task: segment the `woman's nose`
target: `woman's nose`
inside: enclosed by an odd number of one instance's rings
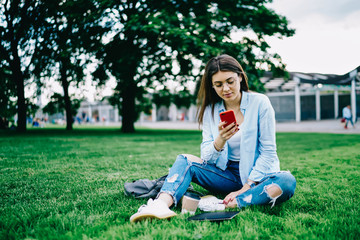
[[[225,82],[223,85],[223,91],[228,91],[230,88],[228,84],[228,83]]]

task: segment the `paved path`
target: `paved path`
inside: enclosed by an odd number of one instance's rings
[[[320,121],[303,121],[299,123],[293,122],[280,122],[276,124],[276,128],[277,132],[315,132],[328,133],[351,134],[360,134],[360,123],[355,124],[356,129],[351,126],[347,129],[344,129],[344,125],[338,120],[322,120]],[[183,122],[179,121],[175,122],[167,121],[161,121],[159,122],[150,122],[136,123],[136,126],[149,128],[160,129],[199,129],[198,124],[193,122]]]
[[[332,120],[310,121],[303,121],[299,123],[293,122],[287,122],[277,123],[277,132],[310,132],[333,133],[337,133],[344,134],[348,133],[353,134],[360,134],[360,126],[359,124],[355,124],[355,129],[351,126],[347,129],[344,128],[344,124],[340,122],[340,118],[339,120]]]

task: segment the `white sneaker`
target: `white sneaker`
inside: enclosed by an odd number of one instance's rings
[[[201,198],[198,205],[199,209],[206,212],[217,211],[221,211],[225,210],[225,204],[223,204],[223,200],[221,200],[211,195],[206,195],[208,196],[201,197]]]
[[[149,199],[146,205],[142,205],[138,210],[139,211],[130,217],[130,222],[135,222],[140,221],[146,219],[154,219],[152,218],[161,219],[165,219],[170,218],[177,215],[174,211],[170,210],[166,203],[163,201],[159,199]]]

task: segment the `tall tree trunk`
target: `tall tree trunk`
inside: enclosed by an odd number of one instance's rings
[[[22,132],[26,131],[26,106],[24,88],[24,82],[25,80],[23,74],[21,70],[21,64],[17,49],[17,44],[13,42],[11,48],[12,48],[13,60],[11,63],[12,76],[14,81],[16,82],[17,96],[18,97],[17,102],[17,108],[18,106],[17,113],[18,117],[17,124],[17,131]]]
[[[66,64],[64,64],[64,61],[61,61],[60,66],[60,75],[64,93],[64,97],[66,116],[66,130],[73,130],[72,123],[73,125],[72,108],[68,90],[69,88],[69,83],[67,79],[66,66]]]
[[[136,121],[136,117],[135,100],[136,92],[137,88],[136,83],[131,79],[133,78],[128,78],[130,79],[128,83],[126,85],[126,89],[123,89],[122,100],[122,126],[121,131],[125,133],[130,133],[135,132],[134,123]]]

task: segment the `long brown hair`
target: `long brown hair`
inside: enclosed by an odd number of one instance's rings
[[[220,71],[229,71],[237,73],[242,80],[240,84],[240,91],[249,91],[248,83],[248,79],[241,66],[239,62],[234,58],[228,55],[224,54],[219,56],[211,58],[206,65],[204,74],[203,74],[197,98],[198,102],[197,115],[199,124],[203,124],[203,118],[205,109],[208,105],[212,105],[212,115],[214,112],[214,107],[216,103],[222,100],[215,91],[215,90],[212,86],[212,76]]]

